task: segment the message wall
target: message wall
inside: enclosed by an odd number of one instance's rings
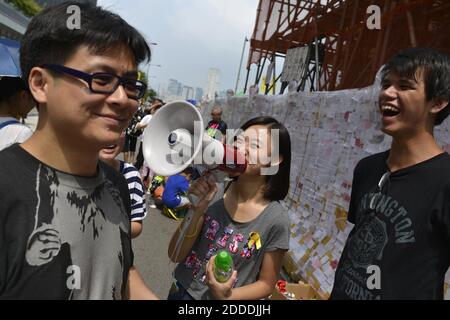
[[[379,86],[377,84],[364,89],[313,93],[305,92],[274,96],[255,95],[248,97],[230,97],[221,99],[200,108],[206,123],[210,119],[211,108],[215,105],[223,107],[223,118],[230,128],[238,129],[248,119],[261,115],[271,115],[287,127],[292,138],[292,159],[290,191],[284,205],[288,210],[291,221],[291,234],[290,249],[291,271],[307,281],[316,288],[320,294],[327,296],[331,291],[333,285],[335,270],[347,237],[353,226],[346,221],[352,185],[353,170],[359,160],[367,156],[389,149],[391,139],[380,131],[380,118],[377,105]],[[450,152],[450,122],[448,118],[436,131],[437,140],[446,151]],[[450,299],[450,271],[446,278],[446,299]]]

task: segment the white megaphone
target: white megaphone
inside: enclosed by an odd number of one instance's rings
[[[236,148],[223,144],[219,141],[212,138],[205,132],[204,122],[200,113],[194,105],[184,101],[175,101],[165,105],[154,114],[149,123],[145,131],[143,139],[143,152],[144,158],[149,167],[158,175],[166,176],[170,176],[181,172],[192,164],[200,165],[214,172],[218,170],[227,174],[237,175],[244,172],[247,165],[244,156],[238,152]]]
[[[197,108],[185,101],[174,101],[163,106],[152,117],[145,131],[143,141],[143,152],[144,158],[149,167],[158,175],[169,176],[179,173],[192,164],[198,164],[212,171],[214,179],[219,182],[229,174],[236,175],[245,172],[247,164],[244,156],[239,153],[236,148],[225,145],[209,136],[205,131],[204,122]],[[175,260],[179,255],[184,238],[194,215],[190,209],[185,218],[185,222],[180,231],[174,251]],[[197,201],[193,195],[189,195],[189,199],[194,205]]]

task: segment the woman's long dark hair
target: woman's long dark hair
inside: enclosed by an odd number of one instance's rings
[[[266,126],[270,129],[275,129],[279,130],[279,154],[282,160],[279,166],[277,173],[274,175],[268,175],[266,182],[266,189],[263,197],[271,201],[279,201],[284,199],[287,195],[289,190],[290,180],[291,154],[291,141],[289,133],[285,126],[272,117],[266,116],[262,116],[251,119],[244,124],[239,128],[244,131],[251,126],[260,125]]]

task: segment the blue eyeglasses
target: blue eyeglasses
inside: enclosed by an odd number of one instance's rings
[[[139,100],[144,96],[147,90],[147,86],[144,82],[134,79],[121,77],[115,74],[103,72],[101,73],[94,73],[90,74],[77,70],[60,65],[52,64],[45,64],[40,67],[57,72],[62,73],[84,80],[89,86],[90,91],[94,93],[107,94],[111,94],[115,92],[119,85],[122,85],[129,99]]]

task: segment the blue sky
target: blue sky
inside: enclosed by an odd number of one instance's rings
[[[176,79],[186,85],[205,88],[207,79],[208,69],[212,67],[221,69],[220,90],[234,89],[243,45],[244,36],[251,37],[256,17],[258,0],[109,0],[99,0],[98,4],[120,15],[143,34],[149,42],[156,42],[157,46],[152,46],[153,53],[152,64],[158,64],[162,67],[150,66],[150,85],[156,89],[170,78]],[[245,68],[249,46],[247,42],[241,75],[240,88],[244,86],[245,76]],[[142,66],[143,71],[147,71],[147,66]]]

